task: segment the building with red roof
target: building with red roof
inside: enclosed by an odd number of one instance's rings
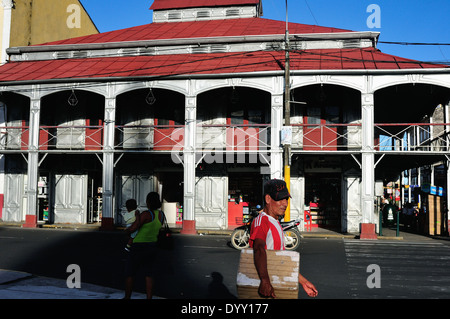
[[[145,195],[152,190],[160,193],[170,225],[179,225],[184,233],[194,233],[198,229],[231,229],[240,225],[248,212],[263,204],[262,185],[269,178],[288,178],[292,198],[287,218],[301,220],[301,228],[326,227],[345,232],[359,232],[360,224],[371,223],[379,225],[379,214],[373,205],[385,193],[374,186],[407,176],[411,185],[420,185],[420,176],[432,176],[443,167],[447,175],[448,125],[450,90],[450,66],[411,60],[383,53],[377,47],[379,32],[355,31],[295,23],[280,21],[263,18],[262,2],[258,0],[155,0],[150,8],[153,12],[153,22],[146,25],[37,45],[8,48],[9,62],[0,67],[1,106],[4,111],[1,151],[5,161],[5,189],[16,190],[6,195],[0,218],[6,221],[24,222],[25,227],[35,227],[42,223],[100,223],[105,230],[121,223],[126,199],[135,198],[145,210]],[[398,201],[414,201],[416,194],[410,187],[402,193]]]

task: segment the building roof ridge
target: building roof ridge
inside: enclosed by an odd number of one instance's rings
[[[39,44],[34,46],[40,46],[101,43],[122,42],[154,40],[161,40],[180,39],[218,37],[241,36],[253,36],[285,34],[285,21],[262,18],[246,18],[215,20],[176,22],[168,22],[152,23],[85,36]],[[290,22],[289,26],[291,34],[349,33],[358,33],[358,31]]]
[[[149,10],[161,10],[174,9],[191,8],[214,7],[222,6],[241,5],[257,5],[261,3],[261,0],[155,0]]]

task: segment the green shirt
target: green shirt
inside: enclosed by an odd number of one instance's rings
[[[159,212],[160,211],[156,210],[152,213],[154,217],[152,222],[149,222],[142,225],[139,229],[137,236],[134,238],[133,243],[140,243],[157,242],[159,231],[162,225],[159,219]]]

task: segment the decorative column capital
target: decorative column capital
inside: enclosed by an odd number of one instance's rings
[[[362,106],[373,106],[374,104],[374,94],[372,93],[365,93],[361,95],[362,101]]]

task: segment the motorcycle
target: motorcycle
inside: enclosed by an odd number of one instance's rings
[[[257,217],[259,213],[257,212],[252,212],[251,217],[244,225],[239,227],[235,229],[231,235],[231,243],[234,248],[240,250],[244,249],[249,247],[249,241],[250,235],[251,225],[255,217]],[[285,249],[290,250],[295,250],[299,247],[301,235],[297,228],[300,223],[300,219],[295,220],[287,222],[280,222],[284,233],[284,237]]]

